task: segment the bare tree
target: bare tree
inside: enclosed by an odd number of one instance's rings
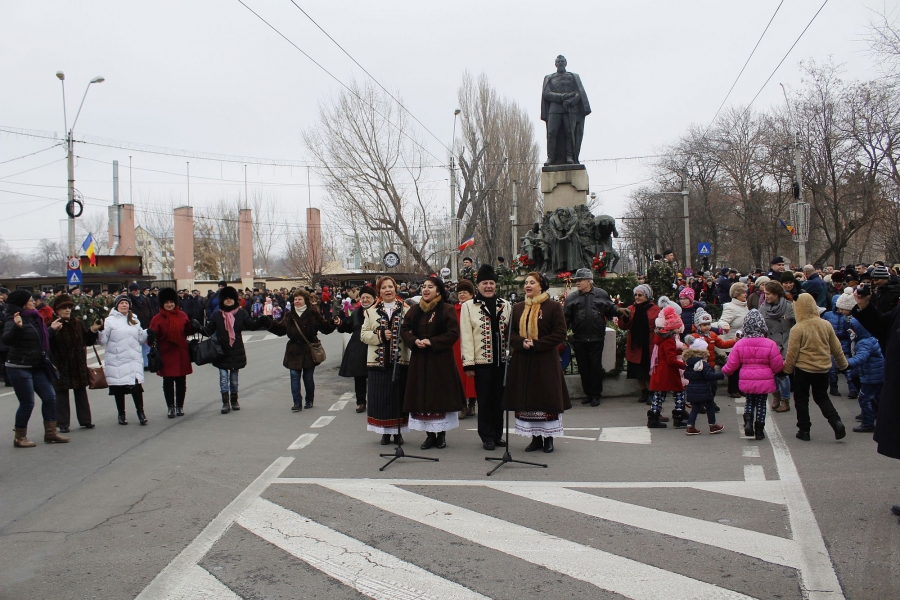
[[[288,223],[285,219],[286,211],[279,209],[279,199],[274,195],[261,190],[254,190],[251,194],[249,205],[252,210],[252,224],[254,253],[264,273],[268,275],[273,251],[283,240],[287,231]]]
[[[91,212],[76,220],[76,230],[78,239],[85,240],[90,233],[94,242],[97,255],[107,254],[109,246],[108,227],[108,219],[105,213],[101,212]]]
[[[65,274],[66,268],[67,253],[65,245],[59,241],[46,239],[42,239],[39,243],[38,248],[32,253],[32,269],[36,272],[43,276],[61,275]]]
[[[12,249],[6,241],[0,238],[0,275],[5,276],[16,276],[21,274],[27,270],[28,266],[27,260],[20,254]]]

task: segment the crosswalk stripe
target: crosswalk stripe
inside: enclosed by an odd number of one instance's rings
[[[346,401],[352,400],[355,396],[355,392],[349,392],[342,394],[339,398],[339,400]]]
[[[393,486],[373,482],[345,481],[321,485],[370,505],[532,563],[636,600],[658,600],[661,588],[666,590],[666,598],[670,600],[716,600],[747,599],[751,597],[721,587],[648,565],[457,506],[428,498]]]
[[[486,600],[487,597],[380,550],[268,501],[260,497],[235,522],[263,539],[365,595],[378,600]]]
[[[331,423],[335,418],[334,416],[323,416],[318,418],[315,422],[310,425],[310,428],[321,428]]]
[[[742,449],[742,456],[748,458],[760,458],[759,446],[747,446]]]
[[[744,465],[744,480],[750,482],[765,481],[766,479],[763,467],[760,465]]]
[[[347,400],[340,400],[336,402],[329,408],[329,411],[339,411],[343,409],[346,405],[347,404]]]
[[[680,515],[618,501],[570,489],[518,486],[514,488],[501,486],[494,488],[505,492],[553,506],[646,530],[689,540],[758,558],[773,563],[795,568],[800,567],[796,557],[798,550],[797,545],[791,540],[754,531]]]
[[[288,448],[288,450],[296,450],[304,448],[310,444],[317,436],[317,433],[304,433],[297,438]]]
[[[242,598],[199,565],[193,565],[188,571],[185,580],[180,588],[172,591],[164,598],[167,600],[240,600]]]
[[[639,427],[603,427],[597,441],[635,444],[651,444],[651,433],[649,429],[643,425]]]

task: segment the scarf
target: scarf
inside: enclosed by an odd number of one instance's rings
[[[25,309],[19,312],[23,319],[23,325],[26,320],[34,327],[38,334],[41,348],[44,353],[49,352],[49,337],[46,325],[40,312],[35,309]]]
[[[762,300],[760,312],[767,318],[781,319],[787,311],[788,306],[788,302],[784,297],[780,297],[777,304],[774,305],[770,304],[764,300]]]
[[[440,317],[440,311],[436,310],[442,299],[440,294],[430,301],[420,300],[417,308],[421,309],[414,314],[411,323],[411,331],[419,338],[419,325],[424,315],[433,313],[428,322],[434,321],[435,325],[430,335],[431,338],[444,332],[443,321]]]
[[[234,327],[237,304],[231,311],[221,310],[226,331],[228,335],[229,342],[229,346],[233,346],[236,338]]]
[[[547,300],[549,296],[546,292],[542,292],[541,294],[535,297],[526,297],[525,302],[525,308],[520,319],[519,326],[519,333],[521,337],[528,339],[539,340],[538,329],[538,321],[542,314],[541,304]]]
[[[631,328],[631,336],[630,345],[633,350],[643,349],[646,352],[649,347],[650,339],[650,326],[647,313],[653,302],[649,300],[641,304],[634,304],[635,311]]]
[[[184,333],[184,327],[183,322],[178,316],[179,309],[168,311],[164,309],[160,310],[159,315],[165,322],[165,329],[161,331],[163,339],[181,346],[186,346],[186,337]]]

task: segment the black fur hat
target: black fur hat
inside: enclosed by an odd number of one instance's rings
[[[489,264],[486,263],[481,265],[477,273],[476,280],[478,282],[480,282],[488,280],[497,281],[497,276],[495,271],[493,267]]]
[[[219,291],[220,308],[224,307],[224,300],[230,298],[234,300],[236,306],[239,302],[239,296],[238,292],[233,286],[227,286]]]
[[[158,298],[160,307],[164,306],[166,302],[171,302],[175,303],[176,307],[178,306],[178,298],[177,293],[174,289],[169,287],[165,287],[160,290],[158,294]]]

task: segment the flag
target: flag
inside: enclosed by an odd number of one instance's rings
[[[475,241],[474,243],[475,236],[473,235],[464,241],[457,249],[461,252],[468,248],[469,247],[474,246]]]
[[[788,224],[783,220],[779,219],[780,224],[788,231],[793,235],[795,232],[795,228],[792,226]]]
[[[89,259],[90,266],[96,266],[96,248],[91,234],[89,233],[87,237],[82,246],[82,249]]]

